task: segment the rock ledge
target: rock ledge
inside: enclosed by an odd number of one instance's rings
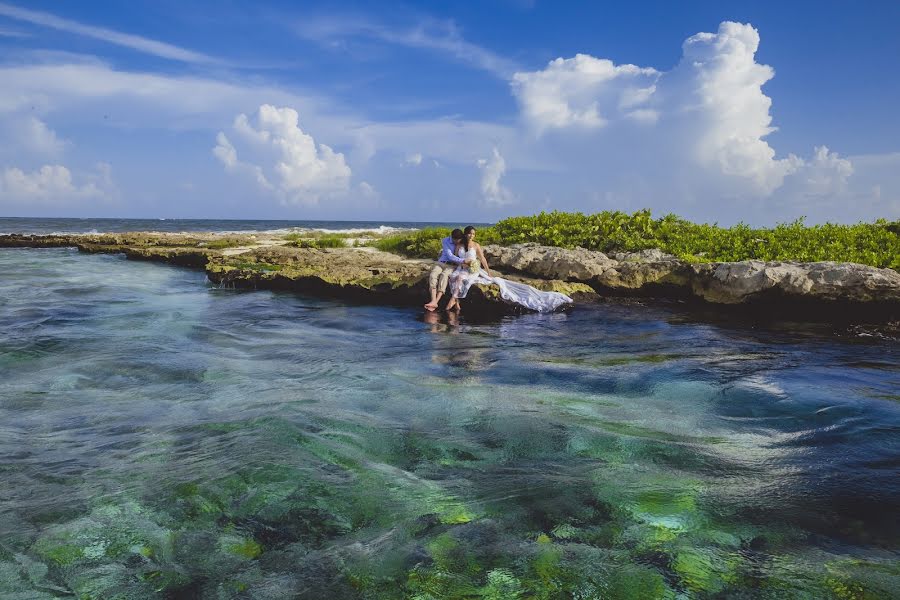
[[[793,313],[803,318],[875,321],[900,320],[900,272],[851,263],[820,262],[814,263],[747,261],[728,263],[689,263],[655,250],[612,255],[586,250],[524,244],[507,247],[488,246],[484,249],[491,266],[507,278],[523,281],[541,289],[564,292],[579,302],[596,300],[602,296],[658,297],[781,315]],[[432,261],[412,260],[370,248],[313,249],[293,247],[279,236],[133,232],[127,233],[80,235],[0,235],[0,247],[53,247],[74,246],[85,252],[124,253],[128,259],[157,261],[204,269],[212,282],[225,286],[296,290],[367,301],[413,305],[422,303],[427,294],[427,277]],[[482,313],[517,313],[518,308],[503,302],[494,286],[474,287],[467,304]]]
[[[821,312],[850,311],[856,316],[869,316],[880,320],[900,317],[900,273],[890,269],[882,269],[853,263],[819,262],[814,263],[746,261],[727,263],[689,263],[657,250],[646,250],[639,253],[617,255],[613,259],[600,252],[524,244],[507,247],[489,246],[484,249],[490,262],[498,267],[541,277],[585,283],[602,295],[664,296],[722,305],[766,306],[790,310],[815,308]]]

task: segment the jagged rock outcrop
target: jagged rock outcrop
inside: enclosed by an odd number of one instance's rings
[[[655,293],[663,295],[677,295],[685,293],[692,271],[689,264],[655,250],[631,254],[620,254],[618,260],[610,258],[605,253],[586,250],[582,248],[568,249],[530,244],[524,244],[507,247],[487,246],[484,250],[489,262],[501,269],[508,269],[534,276],[586,283],[601,293],[651,295]],[[663,292],[668,287],[668,293]]]
[[[309,287],[353,290],[361,294],[385,292],[392,290],[401,295],[405,292],[423,283],[428,273],[428,265],[423,261],[412,261],[393,254],[367,249],[313,249],[289,247],[271,247],[257,249],[231,256],[220,255],[211,257],[206,268],[209,278],[216,283],[239,286],[258,286],[263,282],[273,282],[279,287],[289,287],[287,282],[306,283]]]
[[[853,263],[820,262],[810,263],[744,261],[733,263],[716,263],[691,265],[695,275],[691,278],[692,293],[709,302],[728,304],[742,303],[761,295],[774,292],[789,297],[815,298],[824,301],[835,301],[853,303],[900,303],[900,274],[890,269],[881,269]]]
[[[601,252],[524,244],[507,247],[485,246],[486,256],[495,266],[535,276],[587,283],[600,294],[661,296],[693,299],[719,305],[751,305],[770,304],[783,308],[811,309],[834,313],[847,310],[858,315],[883,319],[900,317],[900,274],[890,269],[883,269],[852,263],[820,262],[812,263],[745,261],[730,263],[689,263],[655,250],[618,254],[613,259]]]
[[[568,249],[530,244],[521,244],[507,247],[492,245],[483,248],[486,257],[491,265],[550,279],[557,279],[569,281],[586,281],[601,276],[607,270],[616,265],[617,261],[611,259],[601,252],[590,251],[582,248]]]

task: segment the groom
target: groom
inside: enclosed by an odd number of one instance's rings
[[[456,245],[462,241],[464,234],[462,230],[457,228],[452,231],[450,236],[441,240],[442,251],[429,275],[429,282],[431,301],[423,306],[426,310],[433,311],[438,308],[438,304],[442,296],[447,290],[449,278],[456,267],[469,262],[455,255]]]

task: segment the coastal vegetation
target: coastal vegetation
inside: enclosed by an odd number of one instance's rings
[[[900,269],[900,221],[877,220],[873,223],[805,225],[803,218],[769,228],[755,228],[743,223],[729,227],[694,223],[671,214],[654,219],[649,209],[630,214],[619,211],[605,211],[594,214],[552,212],[504,219],[492,226],[478,229],[478,240],[483,244],[509,245],[530,242],[543,245],[570,248],[580,247],[605,253],[632,252],[656,248],[690,262],[730,262],[747,260],[816,262],[821,261],[851,262],[882,268]],[[427,228],[374,241],[377,248],[411,257],[430,258],[439,255],[441,238],[449,235],[449,228]]]
[[[322,236],[313,238],[307,238],[299,237],[291,241],[291,245],[302,248],[342,248],[347,246],[349,237],[346,235],[337,234],[335,235]]]
[[[230,238],[226,237],[221,239],[215,239],[199,243],[198,246],[210,249],[218,250],[240,246],[245,242],[239,238]]]
[[[284,235],[282,239],[287,240],[291,246],[316,249],[354,247],[373,245],[387,235],[377,231],[365,231],[343,232],[308,230]]]

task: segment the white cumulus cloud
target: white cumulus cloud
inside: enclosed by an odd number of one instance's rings
[[[611,116],[629,115],[639,110],[653,92],[658,72],[651,68],[641,68],[634,65],[615,65],[612,61],[578,53],[573,59],[558,58],[550,62],[544,70],[535,72],[516,72],[512,80],[512,90],[519,101],[525,121],[540,134],[548,129],[573,127],[596,128],[605,125]]]
[[[506,171],[506,164],[504,158],[495,146],[492,151],[492,156],[488,159],[479,159],[477,164],[482,173],[480,185],[482,196],[486,204],[493,207],[500,206],[512,203],[514,200],[513,194],[499,182]]]
[[[255,116],[255,124],[244,114],[240,114],[234,119],[233,130],[247,142],[247,151],[252,156],[250,160],[241,160],[235,147],[223,132],[219,132],[213,153],[230,172],[250,172],[261,188],[274,191],[285,204],[315,204],[324,195],[347,191],[352,173],[342,153],[336,152],[328,145],[317,142],[300,128],[298,111],[288,107],[280,108],[265,104],[260,106]],[[266,161],[264,165],[256,163]]]
[[[841,158],[836,152],[832,152],[825,146],[820,146],[815,149],[813,158],[803,163],[797,170],[798,176],[802,177],[803,189],[807,195],[828,195],[842,192],[847,189],[848,180],[854,172],[853,164],[849,159]]]
[[[503,73],[521,110],[520,120],[474,121],[452,116],[378,119],[356,94],[342,100],[310,88],[280,87],[261,78],[122,70],[91,56],[24,52],[0,63],[0,171],[6,204],[12,196],[86,198],[101,177],[83,166],[108,157],[110,147],[117,149],[117,182],[123,185],[126,215],[153,209],[174,214],[218,214],[230,206],[231,216],[291,215],[281,207],[246,204],[247,189],[222,176],[219,160],[227,171],[284,203],[311,202],[341,193],[342,203],[322,202],[306,212],[324,218],[383,218],[437,220],[449,201],[467,214],[482,214],[489,204],[514,200],[517,212],[651,208],[658,214],[671,211],[699,221],[771,223],[807,215],[809,221],[869,219],[900,214],[900,155],[844,155],[837,139],[810,140],[811,151],[797,157],[778,151],[771,101],[765,91],[774,69],[756,61],[761,37],[751,25],[723,22],[715,32],[694,35],[684,42],[682,59],[672,68],[621,64],[584,54],[563,57],[530,72]],[[291,107],[303,117],[289,134],[246,109],[264,105]],[[172,187],[170,179],[195,183],[198,194]],[[360,183],[365,179],[385,200],[378,205]],[[194,139],[217,140],[198,151]],[[515,166],[515,179],[505,178],[506,163]],[[318,141],[351,154],[328,153]],[[422,154],[418,169],[404,162]],[[491,147],[503,148],[500,160],[492,156]],[[70,183],[54,166],[69,170]],[[496,208],[497,218],[509,210]],[[479,171],[472,166],[485,158]]]
[[[404,164],[410,166],[417,166],[421,165],[423,158],[422,153],[412,153],[407,155],[405,159]]]
[[[53,130],[48,127],[46,123],[35,117],[30,116],[25,118],[21,121],[17,131],[19,135],[19,149],[23,148],[36,154],[42,155],[55,156],[61,153],[67,144],[65,140],[60,139]]]
[[[105,163],[98,163],[95,168],[96,172],[84,174],[77,177],[65,166],[58,164],[48,164],[28,173],[17,167],[6,167],[0,174],[0,205],[14,205],[63,204],[92,199],[109,199],[115,192],[111,174],[111,167]]]
[[[213,149],[214,156],[220,160],[228,172],[243,173],[248,173],[253,177],[261,188],[268,190],[274,190],[274,186],[269,182],[260,166],[255,165],[241,161],[237,158],[237,152],[235,148],[227,137],[223,132],[219,132],[216,138],[217,144]]]
[[[762,88],[774,75],[774,69],[755,60],[761,37],[752,25],[723,21],[715,33],[699,33],[688,38],[682,46],[683,55],[677,66],[665,72],[633,65],[617,65],[608,60],[578,53],[574,58],[553,60],[541,71],[516,73],[510,83],[526,126],[538,134],[541,147],[570,169],[577,170],[584,186],[602,186],[603,192],[619,197],[648,198],[661,194],[680,200],[680,208],[690,210],[700,202],[717,203],[770,197],[776,192],[814,194],[846,184],[853,171],[852,164],[820,147],[808,160],[794,155],[779,157],[765,138],[775,130],[770,112],[772,102]]]
[[[239,163],[236,150],[223,132],[219,132],[216,137],[217,144],[213,149],[213,154],[223,163],[227,170],[233,170],[237,167]]]
[[[46,161],[50,159],[57,159],[71,143],[67,140],[63,139],[41,119],[33,115],[16,112],[4,114],[0,110],[0,162],[12,161],[19,162],[28,157],[38,160]]]
[[[774,69],[754,61],[760,40],[758,32],[751,25],[723,21],[717,33],[699,33],[687,39],[683,45],[683,57],[679,65],[660,82],[660,104],[670,113],[673,121],[682,121],[681,131],[695,130],[696,138],[689,141],[693,155],[704,166],[716,166],[724,174],[745,178],[751,182],[760,193],[768,194],[781,185],[784,177],[794,171],[798,165],[796,158],[775,159],[775,151],[763,138],[775,130],[769,111],[772,103],[761,87],[774,76]]]
[[[375,187],[366,181],[362,181],[357,187],[359,195],[364,199],[377,203],[380,200],[381,196]]]

